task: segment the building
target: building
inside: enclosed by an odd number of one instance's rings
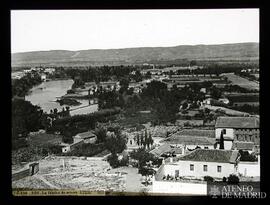
[[[73,137],[74,141],[74,143],[78,142],[82,140],[83,140],[84,143],[92,143],[92,144],[96,142],[97,140],[97,136],[93,133],[90,131],[87,132],[79,133],[75,136]]]
[[[171,144],[166,143],[164,144],[163,144],[150,151],[150,153],[156,156],[157,157],[162,158],[166,156],[166,155],[169,156],[173,155],[175,156],[179,156],[183,155],[183,151],[182,147],[176,147],[169,145]]]
[[[216,139],[219,143],[220,140],[221,132],[223,132],[224,142],[224,148],[228,150],[232,149],[233,142],[235,141],[254,142],[255,144],[259,144],[260,140],[259,122],[259,118],[255,117],[218,117],[216,121],[215,128],[215,133]]]
[[[173,134],[172,136],[167,139],[163,141],[173,147],[177,147],[182,149],[182,155],[183,155],[192,151],[195,149],[201,148],[202,149],[215,149],[216,146],[215,145],[216,141],[215,138],[204,137],[190,136],[182,136],[177,134]]]
[[[77,147],[83,144],[85,142],[82,140],[77,140],[75,143],[75,141],[71,144],[66,145],[62,147],[62,153],[66,153],[72,151]]]
[[[180,177],[184,179],[198,179],[203,180],[203,176],[210,176],[217,179],[222,179],[223,177],[227,177],[231,174],[237,174],[237,166],[240,156],[238,151],[220,150],[201,149],[197,149],[192,152],[181,157],[176,157],[165,162],[160,168],[157,172],[158,173],[155,177],[156,181],[157,180],[165,179],[169,174],[172,178],[176,180]]]
[[[45,75],[44,73],[40,75],[42,81],[46,81],[46,73]]]

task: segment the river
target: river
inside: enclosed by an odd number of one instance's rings
[[[71,80],[56,80],[44,82],[39,85],[32,88],[29,93],[25,98],[26,100],[31,102],[33,105],[37,105],[41,107],[43,111],[49,113],[51,109],[57,108],[59,112],[64,107],[67,105],[60,106],[60,104],[56,102],[57,97],[60,97],[66,94],[67,90],[69,90],[73,84],[73,80],[69,79]],[[83,107],[85,108],[77,109],[75,110],[70,112],[71,116],[79,114],[85,114],[92,113],[98,110],[98,105],[93,105],[86,107],[85,106],[89,105],[89,100],[80,99],[76,101],[78,101],[83,104],[76,106],[70,106],[70,109],[79,108],[79,107]]]

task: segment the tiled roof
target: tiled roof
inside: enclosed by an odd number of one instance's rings
[[[163,153],[168,152],[172,150],[171,146],[168,144],[164,144],[150,151],[150,153],[151,153],[158,156],[162,155]]]
[[[95,137],[96,137],[96,135],[90,131],[87,132],[79,133],[74,137],[84,139]]]
[[[218,117],[216,121],[216,123],[215,127],[218,128],[259,128],[259,118],[255,117]]]
[[[216,141],[215,138],[204,137],[188,136],[183,136],[176,134],[173,135],[173,136],[169,138],[164,140],[164,142],[171,144],[175,144],[192,145],[214,145]]]
[[[235,151],[228,150],[210,149],[197,149],[188,154],[178,158],[178,160],[191,161],[213,162],[230,163],[235,163],[239,155],[238,151],[234,150]]]
[[[211,130],[199,129],[184,129],[176,133],[176,135],[185,136],[189,136],[204,137],[210,137],[215,138],[215,130]]]
[[[233,144],[232,149],[243,150],[253,150],[254,144],[254,142],[249,142],[235,141]]]

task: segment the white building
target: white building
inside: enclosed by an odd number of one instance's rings
[[[42,81],[46,81],[46,73],[45,75],[44,73],[40,75]]]
[[[204,176],[210,176],[214,178],[222,179],[223,177],[227,177],[231,174],[237,174],[237,164],[240,158],[238,151],[218,150],[197,149],[192,152],[181,157],[174,158],[172,162],[167,162],[162,168],[159,172],[162,177],[162,179],[168,175],[173,177],[177,180],[177,177],[187,177],[195,179],[203,179]]]

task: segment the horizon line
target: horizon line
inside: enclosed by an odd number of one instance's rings
[[[60,49],[42,50],[23,51],[15,52],[11,52],[11,54],[12,54],[31,53],[32,52],[42,52],[59,51],[65,51],[76,52],[80,51],[97,50],[114,50],[125,49],[142,48],[171,48],[181,46],[210,46],[221,45],[238,44],[255,43],[259,44],[259,42],[251,41],[250,42],[246,42],[228,43],[224,43],[216,44],[218,43],[210,44],[183,44],[172,46],[148,46],[142,47],[144,46],[132,47],[127,47],[109,48],[94,48],[86,49],[72,50]]]

